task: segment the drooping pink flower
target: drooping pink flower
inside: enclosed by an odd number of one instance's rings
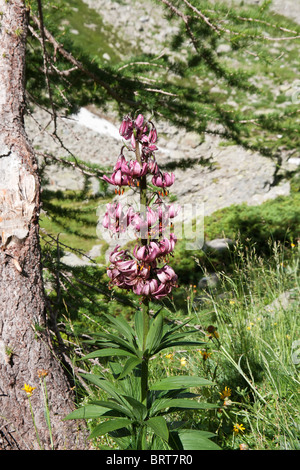
[[[180,206],[179,205],[175,206],[174,204],[171,204],[168,209],[169,213],[169,217],[171,218],[175,218],[178,214],[180,210]]]
[[[138,265],[135,259],[129,254],[127,250],[119,250],[120,246],[118,244],[110,255],[109,259],[111,263],[108,268],[107,273],[113,284],[119,287],[129,289],[131,288],[130,280],[135,279],[138,274],[139,274]]]
[[[123,173],[121,169],[116,170],[118,171],[114,171],[111,177],[112,178],[110,178],[105,175],[103,175],[103,179],[109,183],[116,186],[127,186],[131,184],[132,178],[125,173]]]
[[[132,220],[131,224],[132,226],[140,236],[143,239],[147,239],[151,237],[151,233],[153,232],[158,221],[158,217],[157,212],[148,206],[147,205],[145,214],[142,210],[140,213],[136,213]]]
[[[139,114],[135,120],[133,120],[130,116],[126,116],[124,117],[120,127],[119,130],[120,135],[126,139],[126,140],[130,140],[134,134],[134,138],[137,138],[137,140],[140,140],[145,133],[147,132],[148,126],[144,124],[144,118],[142,114]]]
[[[175,285],[177,282],[177,276],[174,270],[170,266],[166,265],[165,266],[157,271],[157,275],[160,281],[164,284],[168,283],[172,285]]]
[[[158,288],[151,294],[154,299],[159,300],[168,295],[169,295],[172,289],[168,285],[162,284],[160,284]]]
[[[152,297],[158,300],[166,296],[171,292],[173,287],[177,286],[178,277],[174,271],[171,267],[166,265],[162,268],[158,270],[157,271],[157,276],[159,280],[161,283],[156,291],[152,292]]]
[[[152,279],[143,280],[145,281],[141,280],[135,286],[134,290],[133,291],[138,295],[147,296],[151,296],[153,292],[155,292],[158,288],[158,283],[157,279],[151,278]]]
[[[152,124],[152,127],[149,133],[148,138],[148,142],[151,143],[155,143],[157,140],[157,133],[156,129]]]
[[[138,142],[142,144],[142,158],[144,157],[148,158],[151,153],[157,150],[155,143],[157,139],[157,133],[155,128],[152,123],[149,131],[150,123],[146,122],[144,117],[141,113],[134,120],[128,116],[124,117],[119,130],[121,136],[125,138],[125,140],[130,140],[131,145],[134,150],[136,149],[136,143]]]
[[[148,166],[148,170],[151,174],[155,175],[159,171],[158,169],[158,165],[156,161],[154,160],[156,159],[148,159],[148,163],[147,161]]]
[[[133,125],[132,120],[129,116],[125,116],[123,119],[123,120],[119,129],[119,131],[120,135],[124,137],[126,140],[130,139],[132,133]]]
[[[152,181],[153,185],[158,187],[162,187],[163,188],[171,186],[174,183],[175,179],[175,175],[172,173],[170,174],[166,172],[167,173],[161,173],[161,172],[153,176]]]
[[[139,114],[136,119],[135,122],[136,127],[140,129],[142,127],[144,120],[144,116],[141,114]]]
[[[122,153],[118,158],[116,163],[114,167],[114,171],[121,170],[121,172],[126,173],[128,172],[128,167],[127,162],[124,155]]]
[[[105,175],[103,177],[104,180],[113,185],[118,186],[132,186],[137,179],[142,177],[147,174],[148,168],[146,161],[142,165],[136,160],[132,160],[127,162],[124,155],[120,155],[114,167],[113,175],[110,178]]]
[[[140,246],[139,248],[136,246],[133,253],[136,258],[141,261],[148,262],[153,262],[159,255],[160,257],[160,251],[159,247],[157,243],[153,241],[150,241],[149,244]]]
[[[106,207],[106,212],[103,219],[102,224],[105,228],[109,229],[113,233],[124,233],[130,225],[135,216],[135,213],[132,207],[130,207],[126,210],[120,203],[109,203]]]
[[[173,252],[177,241],[177,239],[174,233],[172,232],[170,233],[170,237],[169,239],[165,237],[161,240],[159,242],[159,248],[161,255],[161,256],[165,256]]]
[[[141,167],[140,163],[136,160],[133,160],[129,162],[129,168],[130,176],[132,176],[134,178],[140,178],[143,176],[147,174],[148,168],[147,164],[148,163],[144,162]]]

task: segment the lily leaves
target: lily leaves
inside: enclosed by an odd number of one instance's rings
[[[193,387],[199,387],[209,385],[214,385],[214,382],[210,381],[206,379],[195,376],[187,376],[183,375],[181,376],[167,377],[158,382],[157,382],[150,387],[151,390],[170,390],[183,389]]]
[[[199,395],[183,393],[186,389],[215,385],[211,381],[198,377],[184,375],[173,377],[168,377],[157,382],[150,386],[149,397],[147,407],[136,398],[125,393],[119,381],[114,384],[94,374],[82,374],[82,377],[97,386],[109,395],[111,399],[94,401],[70,413],[65,419],[101,419],[101,422],[94,427],[89,437],[91,439],[95,438],[104,434],[113,432],[115,436],[117,430],[123,437],[125,429],[128,436],[132,436],[133,428],[139,427],[142,432],[146,430],[164,442],[171,449],[197,450],[202,449],[220,449],[211,439],[215,434],[197,430],[181,429],[172,429],[172,420],[165,418],[180,410],[201,410],[208,411],[216,408],[220,405],[200,402],[195,399]]]
[[[180,332],[177,331],[185,325],[165,325],[163,314],[159,313],[150,320],[146,338],[144,336],[144,320],[142,311],[137,311],[134,320],[135,330],[121,317],[115,318],[109,315],[106,316],[110,323],[117,329],[118,335],[107,333],[96,334],[95,339],[86,342],[99,348],[80,359],[84,360],[103,357],[117,357],[126,356],[132,360],[127,363],[121,376],[123,378],[125,374],[131,372],[132,368],[140,362],[145,355],[149,359],[156,354],[165,349],[169,349],[179,347],[198,347],[203,345],[203,341],[187,340],[190,335],[194,335],[198,333],[196,329]],[[134,357],[137,361],[133,361]]]
[[[197,376],[180,375],[172,377],[165,377],[152,383],[149,376],[147,399],[141,400],[141,374],[150,359],[165,349],[180,347],[188,348],[201,346],[204,342],[190,337],[199,333],[196,329],[181,330],[187,322],[181,325],[165,322],[163,315],[159,312],[151,318],[145,316],[145,312],[138,310],[135,315],[133,327],[122,317],[116,318],[106,314],[107,320],[117,333],[103,332],[95,335],[93,340],[87,341],[95,350],[84,356],[81,360],[100,358],[107,358],[111,368],[113,377],[112,381],[92,373],[81,374],[82,378],[100,389],[102,395],[108,397],[103,400],[95,400],[77,409],[68,415],[65,419],[87,419],[98,420],[89,437],[92,439],[107,433],[115,438],[124,449],[145,448],[151,448],[151,442],[163,442],[163,448],[176,449],[215,449],[219,447],[210,439],[216,435],[202,431],[178,428],[178,423],[172,421],[172,416],[183,410],[201,411],[206,413],[220,406],[198,401],[199,394],[191,393],[188,389],[198,389],[202,387],[214,386],[214,382]]]

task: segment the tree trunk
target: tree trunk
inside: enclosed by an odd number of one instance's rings
[[[52,348],[46,320],[45,301],[42,278],[38,227],[38,218],[40,203],[40,187],[35,156],[24,130],[23,116],[25,105],[24,91],[25,85],[24,73],[27,26],[27,14],[23,0],[0,0],[0,257],[0,449],[39,449],[37,433],[42,449],[82,449],[87,448],[85,441],[85,429],[81,430],[76,421],[62,421],[64,417],[74,409],[73,394],[64,367]],[[42,369],[47,371],[46,379],[50,411],[50,419],[53,438],[53,447],[50,443],[50,434],[46,423],[44,400],[37,371]],[[30,400],[22,389],[25,383],[35,388]]]

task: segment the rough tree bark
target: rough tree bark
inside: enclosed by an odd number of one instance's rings
[[[23,115],[25,107],[24,89],[25,81],[24,73],[27,24],[27,14],[23,0],[0,0],[0,255],[0,449],[39,449],[31,415],[28,398],[22,389],[25,383],[35,387],[31,400],[36,425],[41,443],[44,449],[50,449],[49,433],[44,414],[44,403],[37,371],[43,369],[49,371],[46,380],[49,398],[51,424],[55,449],[86,449],[84,429],[78,429],[78,422],[61,420],[74,409],[73,393],[64,368],[57,355],[53,353],[46,321],[45,302],[42,278],[38,229],[38,216],[40,204],[39,182],[36,159],[25,132],[23,122]]]

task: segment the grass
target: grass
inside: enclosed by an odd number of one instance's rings
[[[103,22],[102,17],[94,9],[89,7],[86,3],[81,0],[68,0],[68,20],[67,27],[71,32],[74,45],[88,51],[90,55],[101,58],[109,56],[109,60],[112,64],[118,62],[123,55],[128,51],[128,44],[112,27]]]
[[[300,383],[298,350],[299,348],[299,253],[297,248],[290,252],[283,268],[281,247],[274,246],[274,259],[270,262],[257,259],[253,256],[244,257],[240,251],[236,253],[236,275],[232,277],[224,276],[222,280],[222,296],[215,292],[209,292],[205,301],[199,306],[197,299],[198,291],[193,287],[186,290],[186,311],[181,311],[165,306],[165,314],[168,318],[178,322],[190,318],[190,325],[199,329],[199,339],[205,340],[201,350],[171,350],[154,358],[151,364],[151,380],[155,381],[164,377],[184,374],[199,376],[215,381],[217,386],[199,390],[200,396],[198,400],[221,404],[219,409],[202,412],[185,412],[181,419],[196,429],[208,430],[217,434],[216,442],[225,450],[238,449],[243,446],[253,450],[268,450],[299,449],[299,389]],[[106,361],[101,363],[86,365],[89,369],[113,380]],[[290,295],[288,304],[272,308],[272,302],[288,291]],[[96,447],[105,444],[111,447],[116,447],[108,437],[95,442]],[[94,389],[92,398],[103,399],[103,395]],[[230,396],[222,399],[221,394],[226,388],[230,389]],[[234,425],[238,425],[238,433],[234,432]],[[215,329],[212,335],[211,324]]]
[[[298,312],[299,308],[298,253],[292,254],[291,259],[285,261],[285,266],[282,266],[281,249],[275,248],[273,263],[260,260],[256,260],[255,256],[248,256],[236,270],[236,277],[228,279],[225,275],[224,283],[228,288],[224,291],[231,296],[226,299],[215,301],[211,299],[214,323],[218,329],[220,343],[214,353],[217,359],[221,383],[232,388],[232,396],[233,406],[229,405],[230,417],[244,423],[246,430],[241,441],[256,449],[297,448],[299,444],[299,366],[292,357],[292,351],[299,337],[299,323]],[[290,296],[287,305],[272,308],[272,302],[287,291]],[[225,432],[225,441],[228,447],[228,436]]]

